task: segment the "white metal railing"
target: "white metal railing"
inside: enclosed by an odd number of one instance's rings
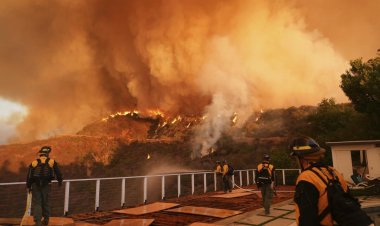
[[[181,176],[190,175],[191,177],[191,193],[193,196],[195,189],[195,175],[203,175],[203,192],[206,193],[207,191],[207,174],[213,174],[214,190],[215,192],[217,189],[217,174],[213,171],[196,171],[194,172],[178,173],[174,173],[155,175],[136,176],[122,177],[100,178],[80,179],[72,179],[64,180],[65,184],[64,199],[64,204],[63,209],[64,215],[68,215],[69,208],[70,186],[71,182],[96,181],[95,194],[95,211],[98,211],[100,206],[100,193],[101,181],[110,180],[121,180],[121,199],[120,201],[121,207],[124,207],[126,203],[126,190],[125,183],[126,185],[126,180],[139,178],[143,179],[143,203],[146,204],[148,199],[148,178],[161,177],[161,199],[165,199],[165,178],[169,176],[177,176],[177,196],[180,197],[181,195]],[[232,183],[235,184],[235,176],[238,175],[239,177],[239,185],[243,187],[243,171],[246,175],[246,186],[250,185],[250,179],[252,179],[252,184],[255,184],[255,169],[248,169],[244,170],[235,170],[234,175],[232,178]],[[282,178],[282,185],[286,185],[286,171],[296,171],[300,174],[300,169],[276,169],[276,172],[281,172]],[[12,182],[10,183],[0,183],[0,186],[25,185],[25,182]],[[52,181],[55,183],[56,181]]]

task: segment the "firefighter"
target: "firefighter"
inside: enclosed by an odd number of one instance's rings
[[[232,192],[232,176],[229,169],[229,165],[228,165],[226,160],[224,160],[223,163],[223,169],[222,173],[223,183],[223,189],[225,193],[230,192]]]
[[[62,175],[58,167],[57,162],[49,157],[49,153],[51,152],[51,147],[47,146],[43,146],[38,153],[39,154],[39,158],[35,160],[30,164],[27,176],[27,188],[28,192],[32,192],[32,212],[35,223],[35,225],[39,226],[44,225],[48,225],[49,221],[50,213],[49,199],[49,195],[51,188],[51,181],[56,178],[58,180],[58,184],[61,188],[62,182]]]
[[[217,180],[218,188],[217,190],[223,187],[223,177],[222,166],[220,161],[216,161],[215,172],[217,176]]]
[[[274,180],[275,182],[274,175],[275,169],[273,165],[268,161],[270,161],[270,157],[268,154],[264,154],[262,163],[258,164],[256,174],[256,183],[261,192],[263,202],[263,206],[265,210],[265,215],[269,215],[270,213],[270,209],[271,201],[273,197],[274,187]]]
[[[290,142],[291,155],[295,157],[302,171],[298,177],[296,183],[296,187],[294,199],[295,203],[297,225],[302,226],[333,226],[334,222],[331,211],[340,212],[345,210],[340,205],[336,205],[337,211],[333,208],[336,208],[329,201],[331,185],[328,189],[328,184],[332,184],[332,180],[339,181],[334,188],[336,188],[340,190],[342,194],[347,193],[341,196],[346,204],[351,205],[356,205],[354,199],[348,199],[347,203],[345,198],[349,196],[347,184],[342,175],[332,167],[320,161],[324,157],[325,149],[321,148],[316,141],[308,137],[299,137]],[[359,203],[357,208],[353,208],[347,213],[338,213],[343,218],[350,218],[352,214],[352,218],[348,220],[349,224],[347,225],[364,226],[372,225],[372,223],[368,216],[360,209]]]

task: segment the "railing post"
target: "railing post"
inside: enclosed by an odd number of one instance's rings
[[[214,174],[214,191],[217,191],[217,177],[215,171]]]
[[[207,182],[206,179],[207,181],[206,177],[206,173],[204,173],[204,193],[208,192],[207,191]]]
[[[249,184],[249,171],[247,169],[246,173],[247,179],[247,187]]]
[[[143,199],[144,199],[143,202],[145,205],[147,202],[147,177],[144,177],[144,183],[143,194],[144,192]]]
[[[256,174],[255,176],[255,170],[252,170],[253,176],[253,184],[256,184],[255,178]]]
[[[233,174],[232,176],[232,190],[234,188],[235,184],[235,178]]]
[[[191,174],[191,178],[192,190],[192,195],[193,195],[195,190],[194,181],[194,174]]]
[[[165,198],[165,176],[162,176],[161,180],[162,184],[162,197],[161,197],[163,201]]]
[[[283,168],[282,171],[283,185],[287,184],[286,183],[285,176],[285,171]]]
[[[64,216],[67,216],[68,212],[69,202],[69,198],[70,182],[68,181],[66,182],[65,183],[65,190],[64,205]]]
[[[240,188],[242,185],[242,171],[239,171],[240,184]]]
[[[125,183],[126,179],[124,178],[122,179],[121,192],[121,207],[124,207],[125,203]]]
[[[95,205],[95,211],[98,211],[99,209],[99,201],[100,185],[100,181],[98,178],[96,181],[96,190]]]
[[[180,197],[181,193],[181,175],[179,174],[177,175],[178,189],[178,197]]]

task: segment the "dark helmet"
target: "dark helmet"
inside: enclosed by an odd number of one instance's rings
[[[227,160],[223,160],[223,163],[226,164],[227,162]]]
[[[264,154],[263,157],[263,159],[269,161],[270,159],[270,158],[269,154]]]
[[[40,149],[39,153],[40,155],[44,155],[48,156],[51,151],[51,147],[49,146],[44,146]]]
[[[297,156],[299,157],[313,155],[323,154],[325,151],[324,149],[320,148],[319,144],[314,140],[310,137],[302,136],[303,137],[298,137],[293,139],[290,143],[289,148],[291,151],[291,156]]]

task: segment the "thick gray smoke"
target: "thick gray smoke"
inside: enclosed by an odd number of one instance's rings
[[[84,125],[116,111],[158,109],[172,115],[183,114],[207,115],[197,135],[198,146],[210,146],[218,139],[222,131],[228,128],[231,115],[237,112],[240,125],[254,109],[304,104],[315,104],[325,97],[334,97],[339,101],[347,101],[339,87],[340,75],[347,67],[347,61],[357,43],[341,42],[345,37],[356,38],[374,51],[378,48],[372,39],[379,40],[379,30],[379,20],[367,22],[379,9],[378,1],[353,2],[341,0],[336,12],[348,8],[348,18],[353,18],[358,12],[350,10],[359,5],[361,12],[358,21],[337,19],[327,26],[324,21],[334,17],[335,10],[327,6],[329,13],[320,21],[312,12],[319,12],[322,6],[296,1],[292,4],[280,1],[248,0],[227,1],[219,0],[164,0],[152,0],[134,1],[112,0],[107,1],[97,0],[81,1],[3,0],[0,5],[0,97],[20,103],[28,108],[28,114],[23,122],[18,125],[18,132],[12,141],[24,141],[77,131]],[[369,53],[358,46],[356,54],[360,56]],[[342,26],[350,28],[346,33],[341,31]],[[330,32],[336,28],[338,33]]]

